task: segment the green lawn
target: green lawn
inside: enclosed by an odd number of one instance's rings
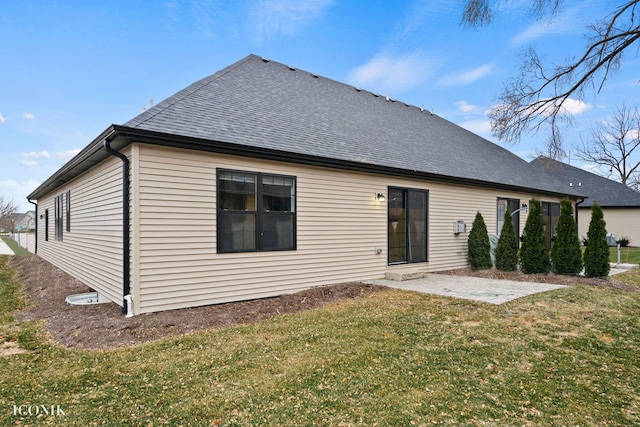
[[[20,256],[28,256],[32,254],[26,250],[20,246],[19,246],[17,242],[9,237],[1,237],[2,240],[14,251],[15,255]]]
[[[16,341],[30,352],[0,358],[0,422],[4,424],[52,425],[319,426],[426,426],[430,425],[531,426],[619,426],[640,425],[640,322],[640,293],[582,286],[529,296],[499,306],[393,290],[255,324],[199,333],[133,347],[101,351],[66,350],[48,342],[40,323],[16,323],[10,314],[25,303],[4,258],[0,256],[1,318],[5,340]],[[36,417],[13,415],[14,405],[26,411],[27,405],[58,405],[65,415]],[[640,272],[625,277],[640,288]]]
[[[640,264],[640,247],[621,247],[620,250],[620,262],[625,263]],[[617,251],[617,247],[610,247],[610,262],[617,262],[618,256]]]

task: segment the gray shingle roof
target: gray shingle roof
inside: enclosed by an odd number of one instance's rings
[[[253,55],[249,56],[191,85],[127,122],[125,127],[290,153],[364,164],[472,181],[479,181],[561,194],[577,194],[574,190],[533,168],[524,160],[505,149],[426,110],[413,106]]]
[[[595,200],[601,207],[640,207],[640,193],[618,182],[603,177],[584,170],[546,157],[541,156],[532,161],[531,165],[535,168],[554,177],[568,186],[578,187],[579,191],[589,197],[580,207],[591,207]]]

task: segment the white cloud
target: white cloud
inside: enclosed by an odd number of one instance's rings
[[[572,115],[577,115],[589,110],[592,108],[592,105],[586,103],[580,100],[569,98],[565,100],[562,106],[562,113]]]
[[[486,76],[493,70],[494,66],[490,64],[485,64],[471,70],[459,73],[452,74],[441,79],[439,82],[440,86],[465,85],[475,82],[480,79]]]
[[[11,179],[0,181],[0,195],[12,201],[17,205],[18,211],[23,212],[34,209],[33,205],[27,202],[26,197],[29,194],[42,182],[34,180],[19,181]]]
[[[549,25],[546,21],[544,22],[537,22],[531,25],[524,30],[514,36],[511,40],[511,44],[519,46],[530,42],[541,37],[542,36],[550,33]]]
[[[332,5],[333,0],[307,0],[303,1],[293,0],[256,0],[252,9],[252,16],[259,39],[267,38],[271,38],[279,33],[290,35],[294,34],[314,21],[320,18],[328,7]]]
[[[49,152],[47,151],[33,152],[23,153],[22,154],[23,157],[32,158],[50,158],[51,156]]]
[[[455,103],[455,104],[461,112],[468,113],[476,114],[480,113],[480,107],[475,105],[470,104],[463,100]]]
[[[431,68],[428,59],[423,55],[419,53],[414,53],[404,56],[395,57],[390,55],[381,53],[376,55],[367,63],[351,71],[346,80],[354,86],[365,87],[375,92],[395,93],[405,91],[421,84],[428,78],[431,73]]]
[[[19,163],[24,166],[31,167],[39,166],[41,164],[37,161],[33,160],[27,160],[21,159],[20,158]]]
[[[78,154],[82,150],[78,149],[70,149],[72,150],[60,151],[51,153],[45,150],[37,152],[30,152],[22,153],[22,157],[29,158],[54,158],[67,160]]]
[[[35,118],[35,116],[31,113],[24,113],[23,116],[26,119],[30,120],[34,120]]]
[[[594,5],[590,5],[589,2],[573,2],[575,3],[564,8],[552,19],[543,18],[533,23],[515,36],[510,40],[510,44],[518,46],[530,43],[535,40],[547,36],[554,36],[570,34],[582,34],[584,27],[584,16],[590,16],[593,11]],[[529,5],[520,5],[514,4],[516,9],[525,10]]]
[[[66,159],[64,160],[70,159],[76,155],[82,150],[78,149],[72,149],[70,150],[62,151],[54,153],[53,157],[57,158]]]
[[[593,108],[593,106],[577,99],[567,98],[563,103],[558,112],[561,116],[562,114],[569,115],[578,115]],[[550,116],[555,110],[559,102],[556,100],[552,101],[548,99],[540,99],[540,104],[535,106],[536,111],[534,113],[534,106],[530,106],[522,111],[530,111],[536,115]],[[508,108],[509,107],[503,104],[497,104],[492,107],[493,110],[500,111]]]
[[[491,135],[491,125],[489,119],[479,119],[475,120],[471,120],[458,123],[458,125],[472,132],[485,138],[489,139]]]
[[[5,122],[6,120],[4,116],[3,117],[2,113],[0,113],[0,124]]]

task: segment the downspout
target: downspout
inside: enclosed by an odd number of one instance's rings
[[[117,157],[122,161],[123,171],[123,236],[123,304],[121,308],[121,313],[127,313],[127,318],[132,315],[130,288],[130,231],[129,227],[130,223],[130,204],[129,200],[130,194],[130,177],[129,179],[130,163],[127,156],[113,149],[110,145],[109,136],[103,142],[104,149],[110,154]]]
[[[38,207],[37,202],[33,202],[31,199],[27,198],[28,202],[34,205],[35,207],[35,241],[34,254],[37,254],[38,238]]]

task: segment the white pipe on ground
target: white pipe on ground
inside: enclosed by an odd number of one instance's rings
[[[129,293],[128,295],[125,295],[124,298],[126,300],[127,304],[127,312],[126,317],[133,317],[134,315],[132,309],[132,297]]]

